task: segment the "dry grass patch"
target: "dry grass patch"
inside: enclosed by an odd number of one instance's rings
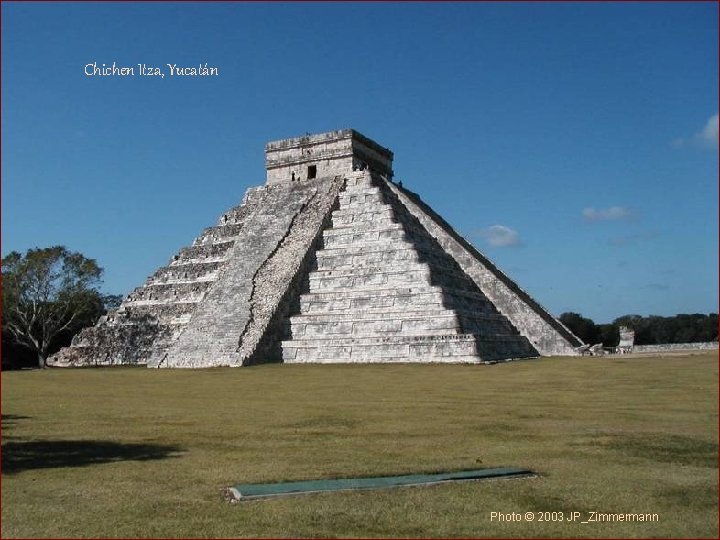
[[[717,537],[717,393],[717,353],[630,359],[553,358],[488,366],[394,365],[269,365],[250,368],[179,371],[129,368],[11,372],[2,374],[3,448],[2,537],[279,537],[286,536],[479,537]],[[536,479],[481,482],[382,491],[321,494],[230,505],[223,500],[222,489],[232,484],[357,476],[401,474],[499,466],[527,467],[542,474]],[[657,512],[658,523],[491,522],[490,512]]]

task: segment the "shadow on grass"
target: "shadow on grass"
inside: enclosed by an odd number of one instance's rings
[[[1,416],[2,428],[6,428],[14,426],[18,421],[23,420],[31,418],[26,416],[21,415],[7,414],[2,414]]]
[[[11,474],[34,469],[76,467],[123,461],[139,461],[156,460],[176,457],[180,451],[178,447],[166,445],[121,443],[106,441],[68,440],[38,440],[19,442],[15,441],[4,443],[2,447],[2,474]]]
[[[21,415],[7,414],[1,414],[1,421],[2,439],[4,443],[13,440],[19,439],[12,434],[13,429],[18,422],[29,419],[31,418],[26,416]]]

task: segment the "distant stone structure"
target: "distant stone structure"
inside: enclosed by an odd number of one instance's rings
[[[156,367],[244,366],[264,362],[488,362],[545,355],[574,355],[582,342],[456,232],[415,194],[392,181],[392,152],[351,129],[270,142],[266,147],[266,185],[249,189],[240,204],[223,214],[216,225],[204,230],[198,238],[125,298],[119,308],[76,336],[71,345],[51,358],[50,363],[57,366],[139,364]]]
[[[718,341],[713,342],[704,342],[682,343],[643,345],[635,345],[633,349],[633,353],[658,353],[682,351],[695,351],[718,350]]]
[[[624,326],[619,326],[619,335],[620,337],[618,346],[616,349],[619,354],[627,354],[632,352],[634,344],[635,334],[634,330],[633,330],[628,327]]]

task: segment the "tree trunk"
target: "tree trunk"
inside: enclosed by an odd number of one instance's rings
[[[45,369],[47,366],[46,360],[46,356],[41,353],[38,353],[38,367],[41,369]]]

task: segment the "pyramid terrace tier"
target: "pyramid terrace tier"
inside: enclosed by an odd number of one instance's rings
[[[383,264],[394,265],[398,263],[420,262],[450,269],[457,268],[457,264],[445,253],[427,245],[418,246],[409,241],[405,241],[394,244],[391,248],[386,245],[365,244],[358,246],[341,246],[324,249],[316,253],[317,269],[321,270],[361,268]]]
[[[145,364],[155,354],[161,354],[182,330],[180,325],[160,324],[137,319],[131,324],[101,324],[97,326],[84,329],[74,338],[72,347],[64,348],[55,365],[66,366],[77,366],[94,365],[99,366],[125,364]]]
[[[232,247],[235,240],[227,240],[219,243],[205,245],[196,245],[183,248],[173,259],[170,264],[171,266],[189,263],[216,262],[221,262],[227,260],[228,252]]]
[[[379,317],[377,313],[369,314],[363,312],[336,314],[331,316],[316,314],[295,316],[291,318],[291,334],[293,339],[302,339],[318,337],[370,336],[410,336],[417,335],[456,334],[462,333],[458,317],[451,311],[440,308],[433,311],[419,312],[395,313],[389,312]]]
[[[461,309],[471,312],[476,315],[496,315],[497,312],[492,305],[481,293],[436,286],[403,287],[381,288],[370,290],[350,290],[326,292],[306,293],[301,295],[299,305],[301,313],[335,313],[350,310],[362,309],[367,311],[382,310],[389,308],[402,309],[422,308],[427,309],[434,305],[440,305],[452,309]]]
[[[371,311],[361,310],[350,310],[340,313],[313,313],[291,317],[290,333],[293,339],[305,339],[312,337],[339,335],[368,336],[400,335],[407,336],[413,335],[460,334],[471,333],[485,338],[495,336],[519,336],[517,330],[500,314],[480,314],[465,310],[450,310],[440,304],[419,309],[423,306],[399,311],[392,308],[378,309]]]
[[[337,210],[333,213],[332,218],[333,227],[337,228],[354,226],[359,227],[366,226],[370,224],[390,223],[396,221],[394,213],[391,207],[382,207],[378,208],[373,206],[355,211],[349,209]]]
[[[200,262],[180,264],[162,267],[155,272],[148,281],[148,284],[169,283],[181,283],[201,281],[214,281],[217,277],[218,271],[223,265],[223,261],[211,261],[209,262]]]
[[[147,320],[157,322],[161,322],[182,321],[187,319],[197,307],[198,302],[176,302],[172,303],[163,303],[153,304],[149,303],[134,305],[132,303],[123,305],[116,314],[123,315],[128,319]]]
[[[435,276],[444,276],[463,281],[470,281],[469,277],[462,270],[455,261],[428,243],[418,245],[406,240],[397,240],[390,243],[367,244],[363,242],[359,245],[330,247],[318,251],[315,255],[315,271],[318,276],[364,274],[370,272],[381,272],[389,270],[414,270],[422,268],[428,269]],[[469,285],[473,290],[476,286]]]
[[[222,214],[218,220],[217,225],[222,226],[243,223],[247,217],[256,207],[258,202],[261,202],[267,191],[267,186],[258,186],[247,190],[240,205],[234,207]]]
[[[283,361],[287,363],[367,363],[371,362],[400,363],[410,362],[417,363],[477,363],[515,358],[527,358],[536,357],[537,353],[524,338],[517,336],[499,336],[486,338],[469,334],[449,335],[416,336],[364,337],[294,340],[282,342]]]
[[[386,267],[370,268],[363,268],[345,271],[318,270],[311,273],[308,278],[309,292],[317,292],[350,289],[358,290],[365,289],[386,288],[394,286],[403,287],[423,285],[443,285],[461,289],[473,290],[472,283],[464,274],[448,270],[444,272],[438,271],[420,263],[399,266],[395,269],[390,269]]]
[[[197,302],[201,300],[213,282],[209,280],[197,280],[195,281],[173,283],[152,283],[136,290],[127,297],[126,302],[133,305],[148,304],[160,304],[180,302]]]
[[[193,245],[221,244],[235,239],[240,232],[243,226],[243,222],[211,227],[207,228],[194,240]]]

